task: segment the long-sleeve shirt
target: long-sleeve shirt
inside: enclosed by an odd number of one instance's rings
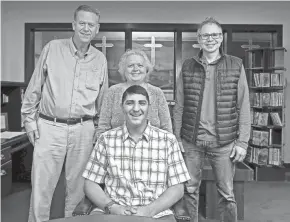
[[[29,132],[37,129],[36,121],[38,112],[56,118],[79,118],[85,116],[89,116],[94,117],[99,114],[103,98],[108,88],[108,79],[107,62],[105,56],[98,50],[91,45],[88,50],[82,58],[78,57],[78,52],[73,42],[72,38],[66,39],[53,40],[46,44],[42,51],[28,86],[25,93],[21,110],[22,120],[27,132]]]
[[[98,123],[98,127],[96,131],[98,138],[100,134],[110,129],[121,126],[125,121],[123,112],[121,108],[122,96],[124,92],[129,86],[127,83],[120,83],[110,87],[102,105],[101,109],[100,118]],[[171,118],[167,102],[165,97],[163,91],[159,88],[147,83],[142,85],[147,91],[149,96],[150,104],[148,116],[148,119],[152,125],[167,131],[172,132],[172,125]]]
[[[208,64],[203,60],[201,60],[205,68],[206,74],[205,84],[202,103],[198,134],[197,139],[201,140],[210,141],[217,141],[215,127],[216,122],[215,117],[215,101],[214,99],[215,95],[214,88],[215,80],[214,75],[216,67],[218,60]],[[250,137],[250,112],[249,91],[246,77],[243,65],[241,69],[240,78],[238,84],[238,90],[237,107],[239,111],[239,127],[238,132],[239,136],[235,144],[245,149],[246,149],[248,145],[248,141]],[[173,110],[173,120],[174,132],[178,140],[181,141],[180,134],[181,127],[182,123],[182,119],[184,102],[184,98],[183,83],[182,75],[180,75],[177,82],[176,95],[176,101],[175,106]]]

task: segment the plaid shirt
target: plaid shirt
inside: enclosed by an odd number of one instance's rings
[[[121,205],[130,206],[141,206],[148,205],[159,197],[168,187],[185,182],[191,178],[188,172],[177,141],[173,134],[153,126],[152,127],[149,122],[140,140],[136,143],[130,136],[126,125],[121,126],[101,134],[91,154],[89,161],[83,174],[83,177],[97,183],[105,183],[105,192],[112,200]]]

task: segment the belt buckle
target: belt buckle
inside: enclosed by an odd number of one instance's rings
[[[77,123],[77,119],[75,118],[68,118],[67,121],[68,126],[69,125],[76,124]]]

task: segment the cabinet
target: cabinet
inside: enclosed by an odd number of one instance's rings
[[[249,143],[249,147],[246,160],[256,168],[256,179],[259,167],[280,167],[285,163],[283,158],[285,150],[285,104],[284,100],[286,84],[285,83],[285,78],[286,70],[284,67],[284,53],[287,51],[282,47],[277,47],[273,48],[259,48],[246,50],[246,69],[249,86],[251,109],[251,137]]]
[[[1,199],[13,192],[12,186],[14,182],[23,182],[30,181],[31,168],[32,164],[32,155],[33,147],[29,141],[26,134],[21,135],[10,138],[4,139],[6,138],[1,138]],[[31,153],[31,156],[27,155],[27,153]]]
[[[9,146],[1,150],[1,196],[2,198],[10,194],[11,190],[12,182],[12,169],[11,150],[11,146]]]

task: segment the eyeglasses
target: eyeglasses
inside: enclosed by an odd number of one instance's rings
[[[222,35],[222,33],[214,33],[208,34],[210,33],[207,33],[203,34],[199,34],[199,38],[200,36],[202,40],[206,40],[210,38],[210,35],[213,39],[217,39],[221,37]]]

